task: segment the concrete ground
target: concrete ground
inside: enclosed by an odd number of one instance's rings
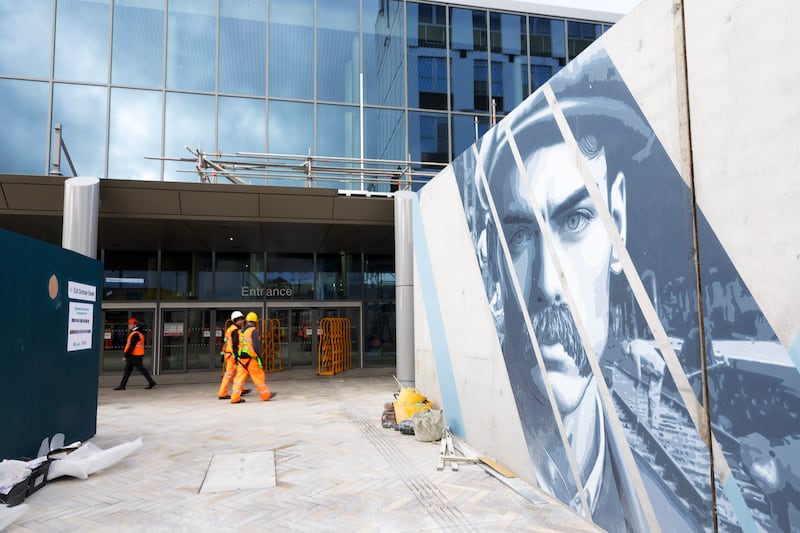
[[[290,370],[268,374],[267,381],[276,398],[262,403],[253,390],[244,404],[235,405],[216,399],[217,373],[157,377],[158,387],[145,391],[143,377],[132,375],[127,391],[112,391],[120,376],[102,376],[100,381],[97,434],[89,441],[104,450],[142,438],[142,446],[121,461],[84,479],[63,476],[52,480],[25,500],[29,510],[5,530],[9,532],[123,531],[252,532],[270,530],[308,532],[331,531],[397,532],[484,531],[598,531],[570,510],[517,478],[506,478],[482,463],[461,463],[459,470],[437,469],[441,443],[422,442],[380,424],[383,407],[398,389],[390,369],[354,369],[332,376],[317,376],[312,370]],[[466,443],[456,441],[457,450],[473,453]]]

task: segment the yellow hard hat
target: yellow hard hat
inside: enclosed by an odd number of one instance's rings
[[[249,322],[256,322],[258,321],[258,317],[256,313],[254,312],[250,312],[246,315],[245,320]]]

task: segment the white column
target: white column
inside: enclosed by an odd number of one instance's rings
[[[98,223],[100,202],[99,187],[99,179],[90,177],[73,177],[64,181],[64,203],[63,216],[62,247],[96,259],[97,250]]]
[[[410,387],[415,385],[414,322],[413,277],[413,234],[412,230],[413,204],[414,193],[409,191],[400,191],[395,193],[394,200],[395,268],[396,272],[396,320],[397,324],[396,337],[396,361],[397,369],[396,376],[402,387]]]

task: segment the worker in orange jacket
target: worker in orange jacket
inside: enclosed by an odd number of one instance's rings
[[[223,400],[232,398],[227,390],[235,376],[237,367],[236,358],[236,354],[238,354],[239,338],[239,330],[243,327],[245,316],[238,310],[231,313],[231,323],[225,332],[223,343],[223,353],[225,369],[218,392],[218,399]]]
[[[128,335],[123,358],[125,365],[122,379],[119,386],[115,387],[114,390],[125,390],[127,382],[134,367],[144,376],[148,383],[145,389],[151,389],[156,386],[156,383],[148,371],[143,365],[143,359],[145,352],[145,336],[139,327],[139,321],[135,318],[128,319]]]
[[[266,402],[277,395],[270,392],[266,384],[261,351],[260,334],[256,326],[258,321],[257,313],[249,312],[245,318],[246,324],[244,328],[239,330],[239,340],[237,362],[237,373],[234,379],[233,390],[231,396],[231,403],[241,403],[245,401],[241,396],[244,390],[244,384],[249,374],[261,399]]]

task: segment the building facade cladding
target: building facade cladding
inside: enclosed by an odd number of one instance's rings
[[[60,123],[72,164],[81,175],[140,180],[198,181],[193,164],[168,160],[188,155],[185,146],[215,153],[243,152],[408,161],[417,169],[437,169],[446,164],[610,26],[602,22],[497,10],[488,2],[467,2],[472,6],[395,0],[260,0],[244,3],[233,0],[33,0],[0,5],[0,95],[6,127],[0,134],[0,174],[48,174],[54,162],[53,130]],[[307,183],[275,175],[248,180],[255,184],[303,186]],[[364,187],[363,181],[318,181],[315,186],[343,189]],[[372,184],[373,190],[390,191],[390,182]]]

